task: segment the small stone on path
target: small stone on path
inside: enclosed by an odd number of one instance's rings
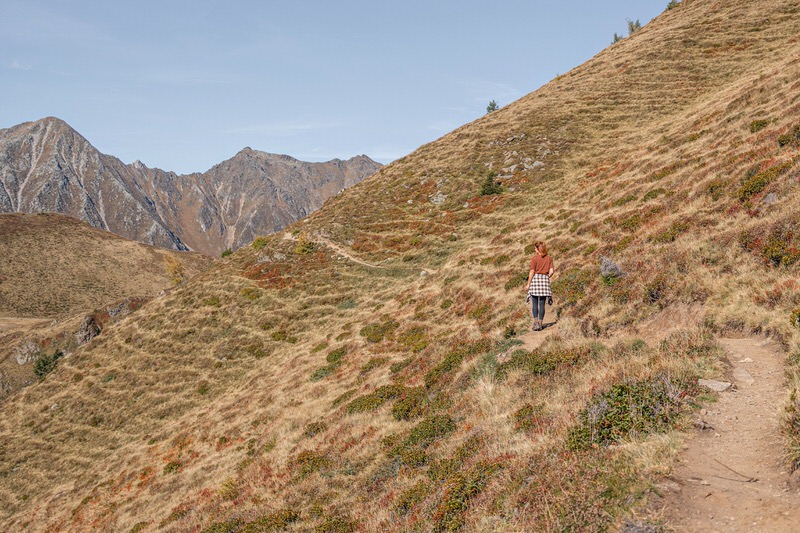
[[[729,389],[733,385],[729,382],[726,382],[714,380],[699,379],[698,382],[699,385],[710,389],[716,392],[723,392]]]

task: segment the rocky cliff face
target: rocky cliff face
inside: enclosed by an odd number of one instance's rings
[[[306,163],[287,156],[264,153],[247,148],[204,173],[181,175],[147,167],[138,161],[128,166],[115,157],[102,154],[65,122],[53,117],[0,130],[0,212],[58,212],[81,219],[92,225],[138,241],[178,250],[190,249],[215,256],[227,248],[237,248],[251,241],[255,236],[277,231],[321,207],[327,198],[373,174],[382,166],[363,155],[346,161],[334,160],[323,163]]]

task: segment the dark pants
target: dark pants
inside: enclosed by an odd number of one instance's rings
[[[545,308],[547,297],[545,296],[532,296],[532,309],[531,311],[533,319],[543,320],[545,313]]]

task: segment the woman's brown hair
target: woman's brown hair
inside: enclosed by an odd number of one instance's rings
[[[545,243],[541,241],[537,241],[534,245],[536,249],[540,251],[540,255],[543,257],[547,256],[547,249]]]

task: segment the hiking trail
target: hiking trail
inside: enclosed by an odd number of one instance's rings
[[[370,263],[356,257],[351,254],[339,245],[324,237],[317,235],[313,238],[312,242],[323,245],[329,248],[339,255],[353,262],[368,268],[381,269],[389,269],[391,267]],[[427,275],[435,274],[439,271],[431,268],[417,268],[400,267],[409,270],[419,270]],[[284,233],[284,240],[296,240],[290,233]]]
[[[784,355],[778,346],[766,338],[727,338],[719,340],[728,353],[731,373],[724,379],[733,383],[733,387],[719,394],[718,401],[705,405],[696,423],[697,434],[686,443],[672,474],[658,485],[658,491],[663,498],[661,514],[668,531],[683,532],[715,532],[719,531],[788,533],[800,531],[800,490],[791,484],[784,453],[784,443],[780,430],[780,421],[786,398]]]

